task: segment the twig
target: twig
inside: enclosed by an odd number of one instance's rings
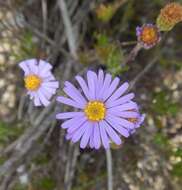
[[[118,10],[122,5],[123,7],[123,3],[124,4],[129,0],[119,0],[118,2],[117,0],[114,4],[114,7],[117,12],[117,8]]]
[[[72,189],[72,185],[75,172],[76,168],[76,165],[79,154],[79,146],[77,145],[78,146],[74,146],[72,160],[71,158],[72,161],[70,166],[69,175],[69,179],[68,183],[67,190],[71,190]]]
[[[55,100],[53,99],[50,105],[44,109],[43,110],[36,119],[34,117],[34,122],[32,124],[33,126],[37,126],[44,120],[46,115],[50,113],[52,108],[53,108],[54,105],[55,107]]]
[[[113,173],[112,168],[112,158],[111,149],[110,148],[106,150],[106,156],[107,164],[107,168],[108,182],[108,190],[113,190],[113,175],[112,171]]]
[[[135,59],[135,57],[139,54],[137,53],[141,50],[142,46],[141,48],[140,44],[137,44],[131,51],[128,56],[127,56],[125,60],[121,65],[126,65]]]
[[[64,179],[65,187],[66,190],[68,190],[69,182],[71,181],[70,178],[70,170],[71,166],[72,152],[73,146],[70,142],[69,146],[68,155],[68,159],[66,163],[66,167]]]
[[[50,122],[46,122],[48,123],[45,123],[40,126],[39,125],[39,130],[37,130],[37,133],[32,136],[31,134],[29,137],[29,138],[25,144],[23,146],[20,142],[21,145],[17,144],[18,148],[17,152],[14,152],[14,153],[11,158],[7,160],[0,168],[0,176],[8,172],[10,173],[16,170],[17,164],[17,163],[22,161],[23,160],[25,155],[27,155],[27,153],[32,147],[32,145],[42,134],[50,125]]]
[[[41,0],[42,11],[43,23],[43,32],[46,36],[47,28],[47,4],[46,0]],[[44,46],[44,41],[43,44]]]
[[[75,37],[74,35],[72,26],[70,18],[68,14],[68,11],[64,0],[58,0],[58,5],[60,9],[63,20],[64,26],[65,24],[65,29],[67,38],[70,51],[72,56],[76,59],[77,59],[77,54],[76,52],[77,50]]]
[[[36,28],[25,21],[23,22],[24,26],[30,30],[38,37],[42,39],[46,42],[53,46],[53,48],[55,48],[59,50],[65,57],[70,57],[70,55],[67,51],[63,49],[61,45],[57,44],[59,45],[56,44],[54,40],[53,40],[43,33]]]
[[[18,120],[21,120],[22,118],[23,110],[26,98],[26,96],[27,95],[23,94],[20,99],[20,102],[18,108],[18,115],[17,113]]]
[[[150,61],[141,72],[131,81],[130,86],[128,90],[131,90],[142,77],[151,69],[159,58],[159,56],[155,57],[154,57],[152,61],[151,59],[151,63]]]
[[[121,46],[125,46],[136,45],[137,43],[137,41],[127,41],[125,42],[119,42]]]

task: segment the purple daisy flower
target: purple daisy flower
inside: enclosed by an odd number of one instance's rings
[[[139,44],[145,49],[149,49],[156,45],[156,44],[160,42],[161,38],[160,32],[156,25],[150,24],[145,24],[141,27],[136,27],[136,33],[138,41]]]
[[[19,63],[20,68],[24,71],[24,78],[25,86],[30,96],[30,98],[34,100],[34,105],[37,106],[42,106],[40,105],[48,106],[50,102],[51,97],[56,93],[56,90],[59,86],[58,80],[57,82],[55,78],[51,73],[52,65],[45,61],[36,59],[28,59],[30,60],[26,60]]]
[[[63,90],[69,98],[61,96],[57,97],[57,101],[62,103],[73,107],[78,109],[78,111],[60,113],[56,115],[56,118],[62,120],[66,119],[66,121],[62,123],[61,127],[68,130],[67,131],[66,139],[70,140],[75,143],[80,141],[80,147],[85,149],[87,145],[92,148],[98,149],[102,146],[106,149],[110,147],[110,142],[113,142],[118,145],[122,144],[120,136],[129,137],[130,131],[136,129],[136,123],[128,120],[131,118],[135,118],[135,121],[140,118],[140,114],[134,110],[138,110],[138,106],[135,102],[131,101],[134,97],[133,93],[124,94],[130,85],[126,82],[119,86],[120,81],[117,77],[112,80],[112,76],[109,74],[104,75],[103,71],[99,70],[98,74],[92,71],[87,71],[87,82],[80,76],[76,76],[76,79],[79,84],[81,88],[81,91],[77,89],[74,85],[67,81],[65,82],[65,86]]]
[[[141,114],[139,113],[139,109],[137,110],[131,110],[134,111],[137,113],[138,113],[138,117],[136,118],[128,118],[129,121],[134,123],[135,125],[134,129],[129,130],[130,135],[131,134],[135,133],[137,128],[139,128],[144,121],[145,117],[145,114]]]

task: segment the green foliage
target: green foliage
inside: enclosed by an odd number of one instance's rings
[[[22,129],[18,128],[15,126],[10,126],[6,124],[5,123],[0,121],[0,145],[5,143],[9,141],[8,140],[16,138],[20,133],[21,135]]]
[[[171,174],[177,177],[180,177],[181,179],[182,175],[182,161],[180,162],[179,162],[173,165],[173,170],[172,168]]]
[[[154,140],[153,138],[155,144],[160,146],[161,147],[165,147],[163,148],[168,147],[169,143],[169,141],[167,137],[162,133],[158,133],[154,136]]]
[[[175,66],[177,70],[178,70],[182,69],[182,64],[181,60],[177,60],[168,58],[167,59],[163,57],[161,57],[159,61],[160,61],[160,63],[163,67],[170,68]]]
[[[18,61],[29,58],[36,57],[37,55],[37,44],[34,42],[33,38],[33,34],[29,31],[25,31],[22,36],[20,40],[20,46],[18,48],[18,52],[14,52],[14,55],[17,61]]]
[[[179,157],[182,159],[182,148],[178,148],[174,153],[174,156]]]
[[[122,22],[121,26],[125,28],[121,29],[123,30],[127,28],[129,24],[131,19],[133,18],[135,10],[133,7],[134,5],[134,0],[130,0],[127,4],[125,8],[124,15],[122,16],[122,20],[121,24]],[[135,34],[135,33],[133,30],[134,34]]]
[[[48,156],[47,158],[46,154],[42,154],[40,155],[34,159],[34,163],[38,165],[43,165],[48,163],[49,161]]]
[[[101,4],[96,10],[96,14],[98,19],[101,20],[101,21],[106,23],[110,21],[115,13],[115,11],[116,11],[114,6],[112,4],[108,5]]]
[[[162,91],[154,94],[154,98],[155,102],[152,105],[152,111],[159,115],[164,115],[168,114],[174,116],[176,115],[180,108],[178,104],[173,102],[167,97],[167,93],[164,91]]]
[[[23,185],[19,183],[16,183],[13,189],[14,190],[26,190],[30,188],[30,189],[35,190],[33,189],[38,190],[53,190],[56,186],[55,182],[52,178],[46,177],[43,178],[43,176],[40,180],[40,178],[35,178],[36,180],[32,183],[31,184],[31,188],[29,187],[26,186],[28,185]]]
[[[157,5],[158,5],[162,6],[165,2],[165,0],[153,0],[153,2]]]
[[[35,189],[42,190],[53,190],[55,187],[55,183],[51,178],[47,177],[46,177],[44,178],[43,178],[39,180],[37,180],[35,186],[34,184]]]
[[[119,47],[118,48],[117,44],[109,41],[109,37],[107,35],[103,34],[96,34],[95,37],[96,35],[97,42],[95,46],[96,52],[98,56],[102,63],[106,65],[109,72],[110,72],[115,76],[120,74],[123,72],[128,70],[128,67],[122,67],[121,65],[123,58],[123,53]]]
[[[171,170],[172,175],[177,176],[175,177],[180,177],[181,179],[182,175],[182,148],[179,147],[178,149],[173,152],[173,156],[177,157],[175,158],[180,158],[180,161],[174,164],[173,167],[172,172]]]
[[[109,43],[109,39],[107,35],[105,34],[95,34],[95,36],[97,40],[97,45],[100,46],[107,46]]]
[[[177,148],[177,150],[173,151],[171,146],[169,142],[169,139],[162,133],[158,133],[154,136],[154,140],[153,138],[155,144],[159,146],[164,153],[165,151],[165,157],[166,155],[168,160],[171,156],[178,158],[180,158],[180,161],[172,165],[173,167],[171,171],[171,175],[173,175],[173,176],[181,178],[182,176],[182,148]]]
[[[88,176],[88,173],[82,172],[80,176],[78,177],[80,177],[79,182],[80,180],[80,184],[79,187],[74,187],[73,190],[85,190],[92,189],[94,188],[96,183],[100,182],[105,180],[107,176],[106,172],[104,172],[99,175],[95,178],[94,178],[90,176]]]
[[[15,184],[15,185],[13,189],[14,190],[27,190],[27,186],[19,184]]]
[[[0,157],[0,165],[2,165],[6,160],[6,158],[2,157]]]

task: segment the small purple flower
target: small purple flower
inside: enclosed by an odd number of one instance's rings
[[[85,149],[87,145],[91,148],[99,149],[102,145],[106,149],[110,147],[110,142],[113,142],[118,145],[122,144],[120,136],[129,137],[130,131],[140,126],[134,122],[130,121],[129,122],[129,118],[135,118],[135,121],[140,119],[140,114],[134,110],[138,110],[138,107],[136,103],[131,100],[135,97],[133,93],[124,94],[130,85],[126,82],[119,86],[120,81],[117,77],[112,80],[112,76],[109,74],[104,75],[103,71],[99,70],[98,74],[92,71],[87,71],[87,82],[80,76],[76,76],[76,79],[80,86],[82,90],[78,90],[74,85],[67,81],[65,82],[65,86],[63,90],[68,97],[59,96],[56,100],[62,103],[73,107],[78,109],[78,111],[60,113],[56,115],[56,118],[62,120],[66,119],[66,121],[62,123],[61,127],[68,130],[67,131],[66,139],[70,140],[75,143],[80,141],[80,147]]]
[[[141,114],[140,115],[139,110],[135,111],[138,113],[138,117],[136,118],[130,118],[128,119],[129,121],[134,123],[135,124],[135,128],[130,130],[129,131],[130,135],[131,134],[135,133],[137,128],[139,128],[144,121],[145,117],[145,114]]]
[[[149,49],[156,45],[156,44],[160,42],[161,38],[160,32],[156,25],[150,24],[144,24],[144,25],[140,27],[138,25],[136,28],[136,34],[138,41],[139,44],[145,49]]]
[[[52,74],[51,72],[52,66],[47,62],[42,60],[34,59],[28,59],[30,60],[26,60],[19,63],[20,68],[24,71],[24,78],[25,86],[30,96],[30,98],[34,100],[34,105],[37,106],[42,106],[40,105],[48,106],[50,102],[51,97],[56,93],[56,89],[59,87],[59,83],[58,82]]]

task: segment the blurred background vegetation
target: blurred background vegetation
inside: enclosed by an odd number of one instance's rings
[[[56,121],[46,125],[43,117],[53,120],[56,112],[63,108],[51,107],[47,109],[39,108],[33,108],[31,103],[27,97],[23,85],[23,76],[17,65],[19,61],[34,57],[48,60],[53,66],[56,77],[62,84],[64,80],[72,80],[75,73],[82,73],[89,68],[95,70],[101,67],[116,76],[120,77],[122,81],[132,81],[156,58],[155,63],[140,78],[132,89],[136,94],[136,99],[140,103],[142,111],[146,113],[146,119],[144,124],[130,139],[123,139],[124,143],[121,147],[112,146],[113,160],[114,190],[181,190],[182,184],[182,63],[181,55],[182,49],[182,24],[178,24],[172,31],[162,34],[162,40],[160,44],[149,50],[141,50],[132,62],[124,64],[128,54],[136,44],[135,28],[145,23],[154,23],[162,7],[170,1],[160,0],[65,0],[73,26],[76,42],[78,59],[74,60],[70,55],[59,7],[59,0],[10,0],[8,1],[0,1],[0,166],[0,190],[10,189],[15,190],[103,190],[107,189],[107,175],[104,150],[95,151],[91,150],[79,150],[78,146],[65,141],[63,132]]]

